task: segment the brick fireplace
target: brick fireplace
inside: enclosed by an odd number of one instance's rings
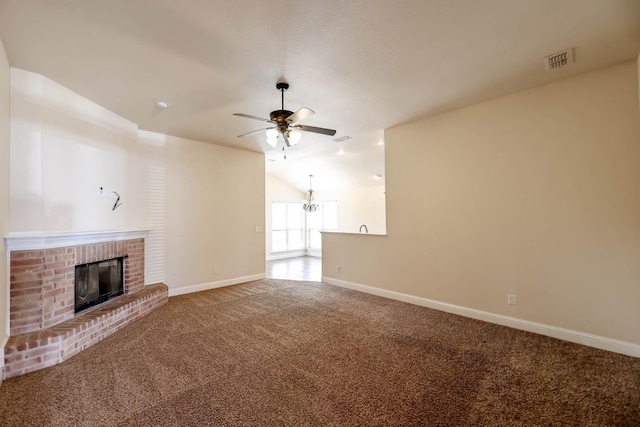
[[[168,301],[167,287],[163,284],[144,286],[144,232],[136,231],[113,232],[7,238],[10,277],[8,307],[10,337],[5,347],[4,378],[10,378],[60,363],[162,305]],[[80,313],[74,314],[74,288],[75,266],[115,258],[124,258],[124,294]]]

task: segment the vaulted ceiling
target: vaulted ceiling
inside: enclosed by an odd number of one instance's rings
[[[640,50],[640,1],[636,0],[390,0],[243,0],[225,1],[183,0],[0,0],[0,36],[12,66],[40,73],[132,121],[142,129],[265,153],[267,171],[304,191],[308,185],[308,174],[313,172],[316,191],[349,186],[379,185],[382,181],[371,179],[374,174],[384,175],[383,130],[391,126],[550,82],[637,57]],[[286,161],[280,143],[276,150],[268,146],[261,134],[239,139],[235,136],[263,127],[264,123],[231,115],[238,112],[264,117],[280,107],[280,95],[274,84],[283,77],[292,85],[286,96],[286,108],[293,111],[306,106],[316,112],[302,124],[337,129],[336,137],[351,136],[346,142],[335,142],[332,137],[306,133],[298,146],[286,150]],[[542,58],[572,47],[576,63],[555,71],[546,71]],[[172,107],[161,111],[152,102],[158,99],[167,100]]]

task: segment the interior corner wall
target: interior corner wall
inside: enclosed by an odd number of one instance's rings
[[[55,233],[125,229],[150,229],[145,252],[145,282],[166,281],[171,293],[195,291],[248,278],[265,277],[264,232],[256,232],[256,227],[264,227],[264,154],[141,131],[131,122],[39,74],[11,68],[11,105],[9,209],[9,233]],[[113,210],[116,194],[120,195],[121,206]]]
[[[369,234],[386,234],[386,218],[385,185],[375,185],[377,186],[359,187],[355,187],[327,192],[320,192],[315,195],[317,201],[327,201],[336,200],[338,208],[337,210],[338,218],[338,232],[349,233],[359,233],[362,225],[366,225]]]
[[[39,232],[93,231],[138,228],[141,221],[139,214],[141,208],[137,156],[137,125],[125,119],[39,74],[11,68],[11,83],[10,224],[10,233]],[[112,190],[120,194],[122,205],[116,210],[111,210],[117,197]],[[98,195],[98,187],[103,187],[103,196]]]
[[[0,244],[0,349],[3,349],[8,335],[8,325],[6,308],[7,304],[8,280],[6,246],[4,238],[8,233],[9,229],[9,168],[10,146],[10,114],[11,108],[10,101],[11,97],[10,90],[10,67],[1,39],[0,41],[0,230],[2,241]],[[4,364],[4,358],[0,358],[0,371]]]
[[[265,248],[267,260],[292,256],[298,256],[304,253],[304,249],[293,253],[271,252],[272,234],[272,209],[271,207],[273,202],[300,202],[305,199],[306,194],[281,180],[271,175],[267,174],[265,178],[265,191],[266,195],[265,199]]]
[[[144,216],[149,218],[152,231],[147,239],[147,246],[162,253],[145,261],[164,269],[164,271],[144,271],[151,276],[162,277],[172,295],[205,289],[247,278],[251,279],[265,274],[265,232],[255,230],[259,227],[264,228],[265,173],[264,154],[144,131],[139,131],[142,180],[148,212]]]
[[[559,328],[640,345],[640,213],[640,120],[637,61],[630,61],[386,130],[385,138],[387,237],[332,234],[323,235],[323,275],[331,278]],[[507,294],[517,294],[517,305],[507,305]],[[341,265],[341,273],[334,273],[333,265]]]

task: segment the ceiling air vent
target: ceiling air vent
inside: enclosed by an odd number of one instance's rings
[[[567,49],[567,50],[560,52],[554,54],[544,58],[545,64],[545,68],[549,71],[561,68],[573,63],[573,49]]]
[[[333,140],[336,142],[343,142],[351,138],[352,137],[346,135],[338,138],[336,138]]]

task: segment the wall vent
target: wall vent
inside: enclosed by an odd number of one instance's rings
[[[547,71],[555,70],[566,66],[573,63],[573,49],[568,49],[561,52],[556,53],[552,55],[545,57],[544,60]]]

